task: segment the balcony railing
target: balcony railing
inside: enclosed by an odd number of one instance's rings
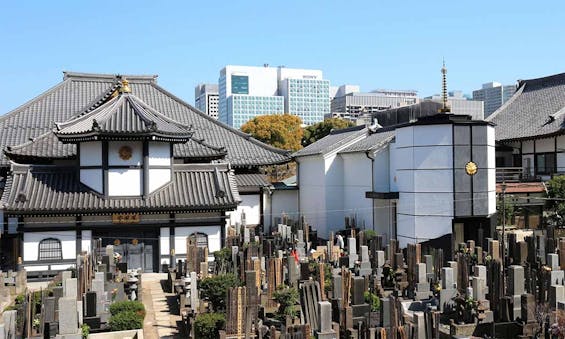
[[[511,183],[512,182],[531,181],[535,181],[535,177],[531,176],[529,170],[524,171],[524,167],[496,167],[496,182],[498,183],[503,182],[507,182]]]

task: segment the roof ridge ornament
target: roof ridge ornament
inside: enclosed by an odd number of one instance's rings
[[[129,82],[124,76],[121,81],[121,86],[119,90],[120,93],[131,93],[131,89],[129,86]]]

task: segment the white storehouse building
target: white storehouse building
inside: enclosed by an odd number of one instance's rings
[[[299,206],[300,212],[318,231],[321,236],[329,236],[330,232],[343,229],[345,217],[354,218],[358,228],[371,229],[389,238],[397,238],[402,247],[409,243],[433,241],[452,234],[453,243],[467,239],[483,240],[493,233],[496,209],[495,192],[495,138],[493,125],[487,122],[472,120],[468,115],[442,114],[421,117],[411,122],[385,127],[375,124],[369,127],[356,127],[336,131],[315,143],[293,154],[298,166]]]

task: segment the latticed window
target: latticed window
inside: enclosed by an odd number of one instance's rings
[[[202,233],[193,233],[193,234],[189,236],[193,239],[190,239],[194,241],[192,242],[195,243],[197,247],[203,248],[204,247],[208,247],[208,237],[206,234]]]
[[[62,248],[60,240],[53,238],[49,238],[42,240],[39,244],[39,260],[62,260]]]

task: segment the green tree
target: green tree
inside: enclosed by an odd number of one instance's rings
[[[258,116],[247,122],[241,127],[242,131],[249,134],[259,140],[275,147],[287,150],[295,151],[301,148],[301,140],[303,135],[302,122],[300,118],[296,116],[288,114],[276,114],[272,115],[266,115]]]
[[[355,125],[351,122],[340,118],[330,118],[323,121],[313,125],[306,127],[304,131],[304,135],[302,139],[302,146],[306,147],[307,146],[328,135],[332,130],[336,130],[351,127]]]
[[[217,275],[203,279],[200,283],[200,289],[202,297],[209,300],[215,312],[222,312],[226,310],[226,302],[228,290],[231,287],[235,287],[239,286],[239,281],[236,275],[232,273]]]
[[[502,198],[497,199],[497,206],[496,204],[497,212],[497,225],[502,225],[503,223],[503,217],[504,215],[506,225],[511,225],[515,210],[514,211],[514,206],[510,201],[510,196],[506,195],[504,205]]]
[[[230,266],[232,253],[230,247],[225,247],[220,250],[214,252],[214,256],[216,265],[216,274],[225,274],[231,271],[231,264]]]
[[[197,315],[194,325],[195,337],[205,339],[212,339],[219,338],[219,331],[223,329],[225,324],[226,319],[224,314],[218,313],[204,313]]]
[[[559,226],[563,226],[565,224],[563,219],[565,216],[565,175],[561,175],[554,177],[550,180],[546,182],[547,192],[547,198],[549,198],[546,202],[546,207],[550,213],[547,219],[552,223]]]
[[[297,288],[292,287],[288,287],[284,285],[280,285],[277,289],[273,294],[273,299],[279,304],[278,315],[279,319],[284,319],[287,315],[295,318],[298,314],[298,308],[296,305],[298,301],[299,296]]]

